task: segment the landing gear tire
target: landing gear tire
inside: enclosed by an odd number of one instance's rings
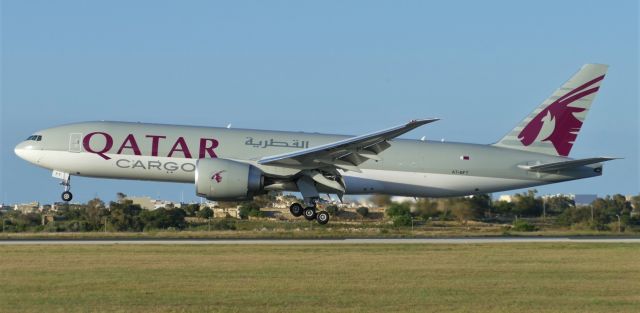
[[[314,207],[308,207],[304,209],[303,214],[306,220],[311,221],[315,219],[316,217],[316,212]]]
[[[72,200],[73,196],[71,192],[67,191],[66,191],[62,193],[61,197],[63,201],[68,202]]]
[[[295,217],[300,217],[303,213],[304,208],[303,208],[301,204],[297,203],[293,203],[290,207],[290,213]]]
[[[324,211],[319,211],[321,212],[317,213],[316,219],[317,221],[320,225],[324,225],[328,223],[329,219],[329,215],[328,212]]]

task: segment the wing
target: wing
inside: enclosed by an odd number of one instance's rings
[[[440,119],[424,119],[422,120],[413,120],[405,124],[387,129],[326,144],[294,152],[261,158],[257,163],[265,165],[273,165],[291,167],[299,169],[316,169],[330,167],[360,172],[357,166],[370,159],[376,160],[380,160],[378,154],[390,147],[392,139],[423,125],[439,120]]]

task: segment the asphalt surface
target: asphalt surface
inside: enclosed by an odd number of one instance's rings
[[[610,237],[493,237],[489,238],[434,238],[400,239],[379,238],[375,239],[69,239],[65,240],[53,239],[28,239],[0,240],[0,245],[115,245],[119,244],[132,245],[319,245],[342,244],[488,244],[511,243],[631,243],[640,244],[640,238]]]

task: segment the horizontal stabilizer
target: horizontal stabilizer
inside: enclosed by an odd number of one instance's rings
[[[589,158],[573,160],[557,162],[538,165],[521,165],[520,167],[527,170],[531,171],[546,172],[550,172],[570,169],[582,166],[603,162],[617,159],[621,158],[605,157],[595,157],[593,158]]]

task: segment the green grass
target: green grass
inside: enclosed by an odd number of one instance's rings
[[[537,244],[403,245],[165,245],[0,246],[0,312],[131,312],[489,312],[639,312],[640,302],[640,246],[632,244],[564,244],[538,243]]]

